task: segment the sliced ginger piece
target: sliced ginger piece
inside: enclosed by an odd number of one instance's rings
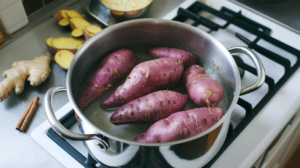
[[[6,99],[12,92],[14,90],[16,94],[20,94],[24,89],[24,87],[26,79],[29,81],[31,86],[36,86],[40,84],[47,79],[51,71],[49,65],[51,61],[51,56],[49,55],[45,55],[43,56],[34,58],[33,60],[26,61],[22,61],[14,62],[11,69],[4,71],[3,75],[5,78],[0,84],[0,102]]]
[[[56,38],[52,40],[51,46],[57,50],[68,50],[75,54],[77,51],[77,47],[79,44],[83,44],[85,41],[86,40],[77,38],[69,37],[58,37],[60,38]]]
[[[83,30],[79,29],[73,29],[73,31],[71,33],[72,36],[75,37],[79,37],[83,35]]]
[[[61,50],[57,52],[54,57],[55,62],[62,68],[67,70],[68,69],[71,62],[74,56],[74,53],[73,53],[68,50]]]
[[[62,19],[57,23],[61,26],[68,26],[69,24],[69,20],[67,19]]]

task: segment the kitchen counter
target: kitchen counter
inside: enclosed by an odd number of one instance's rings
[[[7,99],[0,103],[0,136],[1,134],[0,142],[1,146],[0,159],[0,167],[11,168],[23,167],[38,168],[59,168],[63,167],[60,163],[49,154],[33,140],[30,137],[30,133],[46,119],[42,105],[44,93],[50,88],[54,86],[65,85],[66,79],[67,71],[63,70],[53,62],[50,65],[52,72],[46,81],[37,87],[31,87],[28,82],[26,82],[25,89],[20,95],[15,95],[13,92]],[[7,69],[10,69],[13,62],[20,60],[30,60],[37,56],[40,56],[49,53],[45,44],[45,40],[50,37],[70,36],[71,29],[60,27],[54,17],[45,20],[37,26],[0,49],[0,71],[2,72]],[[39,102],[37,110],[32,119],[32,120],[25,133],[19,132],[15,128],[19,120],[30,102],[35,96],[39,96],[41,98]],[[152,17],[161,18],[175,7],[179,5],[183,0],[155,0],[149,12],[145,17]],[[53,108],[55,112],[57,110],[69,101],[68,100],[66,93],[58,93],[53,102]],[[85,12],[84,12],[80,4],[76,3],[69,7],[85,14],[90,22],[96,24],[100,24]],[[2,75],[0,77],[1,82],[4,79]]]

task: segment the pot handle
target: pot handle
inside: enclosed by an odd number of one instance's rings
[[[248,56],[253,62],[256,68],[257,72],[257,80],[254,84],[243,89],[241,89],[240,94],[241,95],[243,95],[251,92],[256,90],[264,84],[265,80],[265,70],[263,65],[260,59],[257,55],[256,53],[255,53],[250,49],[246,47],[231,47],[233,48],[229,48],[228,50],[231,54],[236,53],[242,53]]]
[[[66,92],[66,87],[64,86],[61,86],[57,87],[53,87],[48,90],[45,95],[44,100],[44,109],[48,120],[51,126],[56,133],[60,136],[64,138],[77,141],[95,140],[99,141],[97,143],[97,145],[101,150],[106,151],[109,147],[108,143],[95,134],[79,134],[73,133],[68,130],[61,125],[61,124],[57,119],[52,108],[52,100],[54,95],[59,92]]]

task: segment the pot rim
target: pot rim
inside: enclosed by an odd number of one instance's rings
[[[227,49],[217,40],[209,34],[205,32],[190,25],[183,23],[171,20],[149,18],[146,19],[138,19],[124,22],[113,25],[103,30],[85,42],[80,49],[75,55],[73,59],[75,59],[84,53],[85,48],[93,43],[103,36],[112,31],[114,31],[125,26],[129,26],[143,24],[143,23],[148,24],[150,23],[155,24],[159,24],[174,25],[178,26],[182,28],[188,29],[209,39],[222,51],[228,59],[229,63],[234,70],[234,74],[232,74],[236,77],[234,80],[235,85],[235,89],[233,93],[233,98],[231,104],[223,117],[214,125],[205,131],[195,136],[189,138],[171,142],[161,143],[144,143],[136,142],[120,138],[116,136],[111,135],[103,131],[99,128],[93,124],[84,116],[82,112],[78,107],[75,100],[73,99],[74,95],[71,91],[72,89],[71,81],[71,77],[75,68],[73,60],[69,67],[67,74],[67,83],[66,81],[67,89],[67,93],[70,101],[76,113],[80,118],[82,120],[87,123],[100,135],[128,144],[133,145],[154,147],[163,146],[168,146],[175,145],[183,143],[197,139],[207,134],[212,131],[220,125],[227,119],[232,116],[231,114],[237,103],[240,94],[241,86],[241,81],[238,68],[233,58]]]

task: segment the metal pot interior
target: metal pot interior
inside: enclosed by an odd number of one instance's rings
[[[109,53],[119,48],[126,48],[132,50],[138,57],[140,63],[154,58],[144,53],[145,48],[157,46],[163,46],[179,48],[193,53],[197,56],[199,65],[205,68],[207,75],[216,80],[221,84],[224,90],[224,98],[218,106],[222,108],[226,114],[221,120],[210,129],[194,137],[184,140],[178,141],[178,143],[188,141],[203,136],[223,123],[226,118],[230,119],[230,115],[237,101],[239,95],[240,85],[240,80],[237,67],[232,57],[223,45],[206,33],[193,27],[179,22],[156,19],[140,19],[138,20],[124,22],[110,27],[102,31],[86,42],[76,54],[69,68],[67,79],[67,87],[69,99],[72,103],[75,110],[80,119],[90,123],[95,130],[104,136],[130,144],[137,145],[143,145],[132,141],[137,135],[147,131],[151,124],[142,125],[130,124],[119,126],[115,126],[109,122],[109,118],[116,109],[104,110],[100,108],[100,104],[111,94],[114,92],[118,85],[104,97],[83,111],[80,111],[75,102],[84,84],[85,80],[88,76],[105,56]],[[176,91],[184,94],[188,94],[182,83],[178,83],[176,86],[167,89]],[[190,99],[185,109],[198,108]],[[119,84],[124,83],[125,79]]]

